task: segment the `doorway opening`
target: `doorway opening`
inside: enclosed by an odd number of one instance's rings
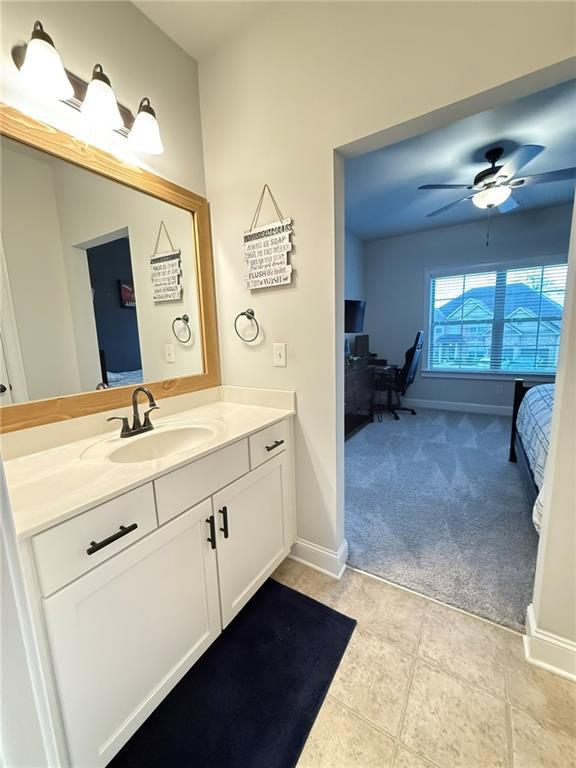
[[[532,595],[542,509],[541,499],[554,396],[554,382],[562,320],[574,188],[576,144],[570,117],[576,107],[576,81],[568,80],[519,98],[499,99],[494,107],[443,120],[433,129],[382,141],[370,136],[363,152],[356,146],[345,153],[344,307],[339,310],[346,321],[340,354],[344,356],[345,519],[350,565],[511,628],[522,629]],[[483,205],[495,189],[500,200]],[[523,377],[522,392],[513,382]]]
[[[136,304],[129,237],[125,236],[102,244],[91,247],[86,250],[93,302],[103,384],[109,387],[115,387],[142,383],[143,379]]]

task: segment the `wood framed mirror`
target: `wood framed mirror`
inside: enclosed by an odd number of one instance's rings
[[[13,108],[0,103],[2,206],[0,253],[0,382],[5,388],[0,395],[0,433],[79,417],[128,405],[134,387],[143,382],[158,399],[216,386],[220,383],[214,277],[208,200],[198,195],[27,116]]]

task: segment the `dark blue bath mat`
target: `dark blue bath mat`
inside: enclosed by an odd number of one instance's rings
[[[111,762],[111,768],[289,768],[296,764],[355,626],[355,621],[273,580],[268,580],[223,633],[159,706]]]

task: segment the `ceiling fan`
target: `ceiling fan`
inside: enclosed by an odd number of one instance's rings
[[[529,176],[517,177],[516,174],[527,164],[543,151],[545,147],[538,145],[525,145],[518,148],[503,165],[497,165],[503,153],[503,147],[495,147],[487,151],[485,157],[491,166],[479,172],[475,177],[472,185],[462,184],[428,184],[418,187],[423,190],[440,189],[464,189],[473,190],[470,194],[429,213],[427,217],[436,216],[465,201],[470,200],[479,208],[488,209],[495,208],[504,214],[519,206],[512,196],[514,189],[532,184],[566,180],[576,178],[576,167],[562,169]]]

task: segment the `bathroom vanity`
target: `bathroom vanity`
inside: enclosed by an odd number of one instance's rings
[[[291,393],[284,393],[287,407],[276,408],[221,401],[156,418],[155,430],[127,440],[108,432],[7,461],[5,467],[44,667],[43,674],[52,704],[53,723],[62,740],[62,763],[77,766],[104,766],[217,637],[286,556],[294,540]]]
[[[295,393],[221,386],[209,209],[207,199],[0,104],[0,143],[3,155],[3,182],[12,192],[3,199],[4,227],[0,267],[0,439],[10,504],[2,521],[3,542],[17,592],[17,616],[26,645],[11,680],[29,680],[32,690],[25,704],[38,721],[47,764],[57,766],[105,766],[238,613],[289,552],[295,539],[292,422]],[[138,384],[144,384],[150,409],[142,418],[136,413]],[[23,702],[17,683],[8,692],[16,712]]]

